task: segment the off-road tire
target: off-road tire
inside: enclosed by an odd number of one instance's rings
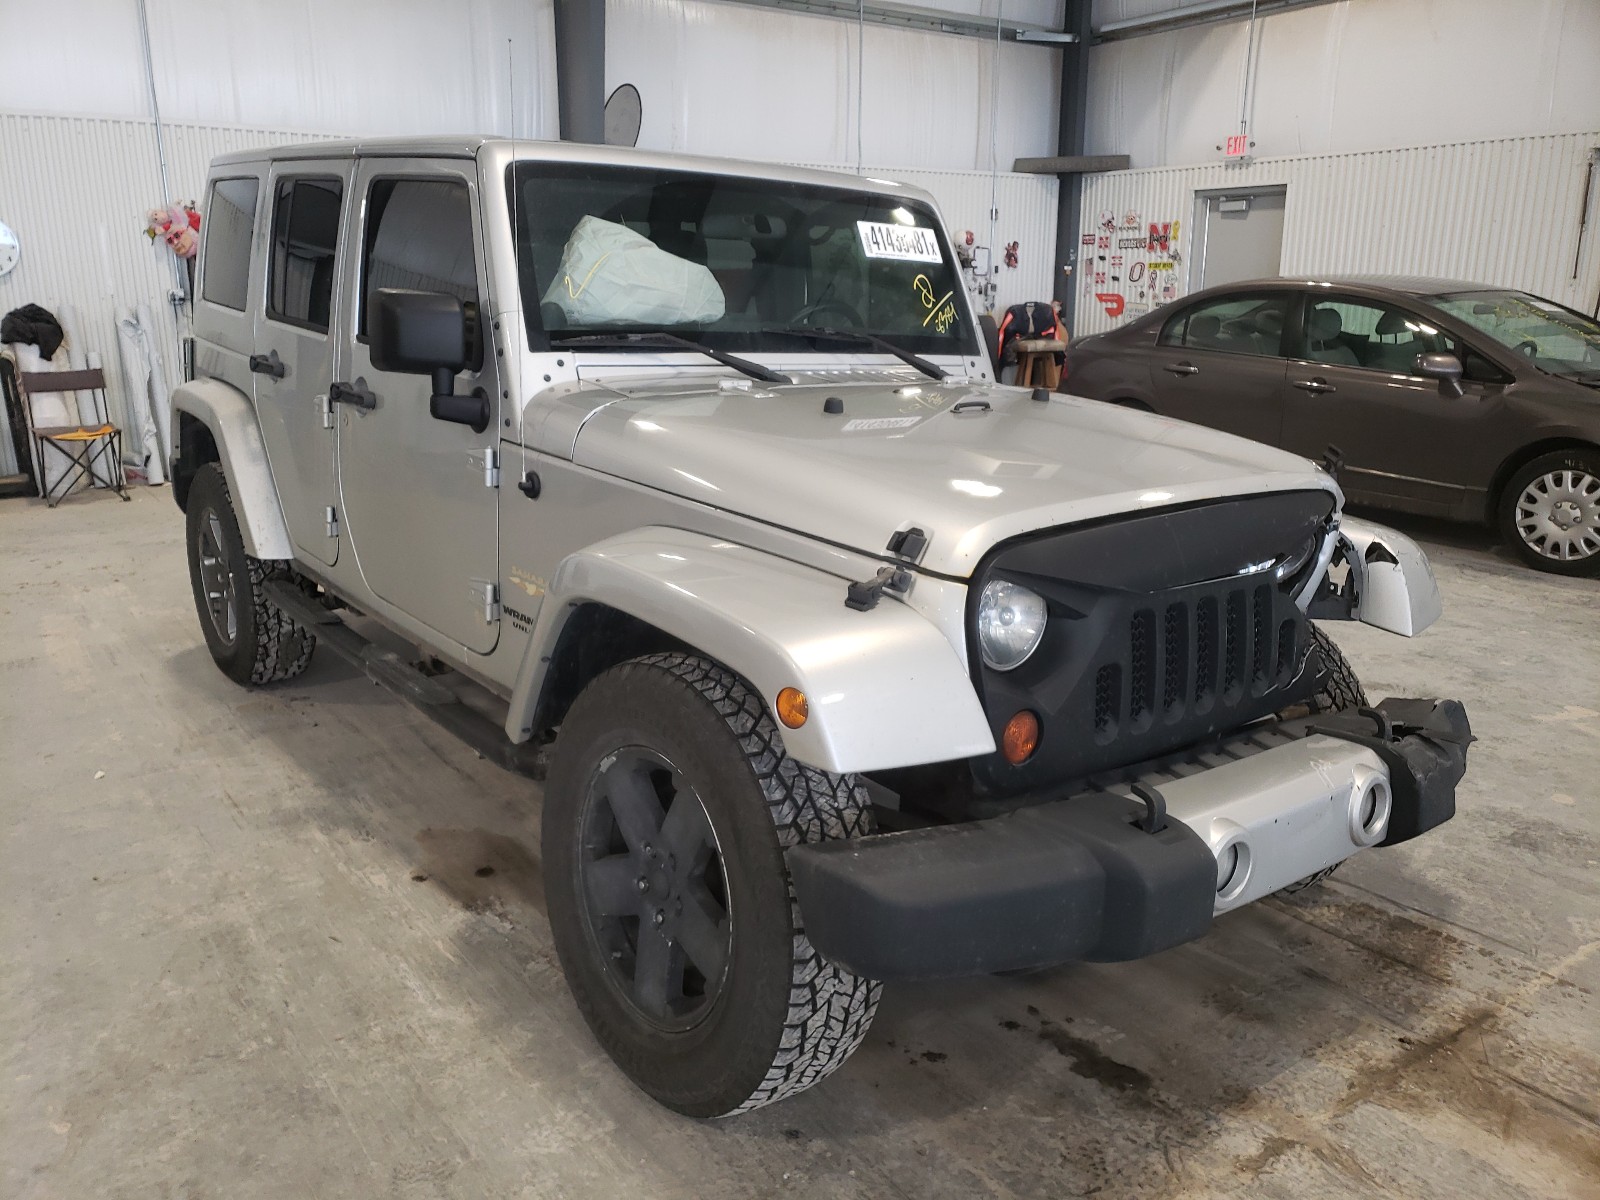
[[[824,773],[787,757],[779,730],[760,697],[728,670],[691,654],[667,653],[631,660],[598,676],[580,695],[562,721],[545,790],[542,835],[546,895],[554,942],[577,1006],[603,1048],[636,1085],[664,1105],[690,1117],[728,1117],[794,1095],[827,1077],[856,1049],[875,1014],[882,986],[823,959],[807,938],[782,855],[790,845],[869,834],[872,828],[868,794],[857,776]],[[616,986],[583,908],[579,843],[593,782],[622,747],[645,746],[673,763],[699,795],[720,851],[732,932],[726,974],[700,1022],[687,1030],[667,1031],[648,1023]]]
[[[1324,683],[1307,703],[1310,714],[1316,714],[1365,707],[1368,703],[1364,690],[1354,670],[1339,648],[1321,628],[1311,622],[1309,626],[1312,649],[1321,657],[1325,673]],[[1319,884],[1333,874],[1341,864],[1335,864],[1282,888],[1284,893],[1295,893]]]
[[[288,680],[302,673],[311,662],[316,638],[273,605],[265,594],[264,585],[272,580],[297,578],[288,562],[256,559],[246,553],[226,479],[217,464],[205,464],[195,473],[188,496],[186,519],[187,550],[196,611],[212,657],[224,673],[241,685],[260,685]],[[209,607],[202,572],[200,543],[213,513],[223,555],[232,572],[236,630],[231,640],[218,628]]]
[[[1498,498],[1496,520],[1501,536],[1514,553],[1526,564],[1538,570],[1554,574],[1579,577],[1594,577],[1600,574],[1600,551],[1592,551],[1582,558],[1563,560],[1547,556],[1525,541],[1519,528],[1519,510],[1521,499],[1535,481],[1558,473],[1570,481],[1588,480],[1583,499],[1585,527],[1594,532],[1596,516],[1593,481],[1600,480],[1600,452],[1592,448],[1577,447],[1542,455],[1523,466],[1507,481]]]
[[[1318,691],[1308,702],[1310,713],[1315,714],[1365,707],[1368,703],[1364,689],[1353,668],[1335,642],[1316,623],[1309,623],[1310,643],[1312,648],[1321,658],[1325,672],[1325,679]]]

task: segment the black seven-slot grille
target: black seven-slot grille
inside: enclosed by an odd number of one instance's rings
[[[1295,568],[1326,529],[1333,498],[1323,492],[1295,492],[1252,497],[1152,513],[1021,538],[992,551],[975,577],[968,613],[973,621],[982,584],[998,577],[1026,585],[1044,596],[1050,609],[1044,638],[1033,656],[1012,672],[998,672],[982,664],[973,639],[974,673],[996,741],[1013,713],[1027,707],[1041,718],[1041,745],[1030,760],[1012,767],[998,753],[971,760],[976,780],[991,793],[1012,794],[1068,783],[1103,770],[1154,757],[1238,727],[1308,697],[1316,689],[1320,664],[1306,664],[1306,621],[1292,599],[1310,564],[1279,574],[1280,564]]]
[[[1217,703],[1236,705],[1248,691],[1255,696],[1288,683],[1303,647],[1297,616],[1281,616],[1269,583],[1250,587],[1234,587],[1219,595],[1202,595],[1195,599],[1173,599],[1135,610],[1129,623],[1126,683],[1121,661],[1102,663],[1096,673],[1093,728],[1096,741],[1111,741],[1122,731],[1141,732],[1158,720],[1176,721],[1189,712],[1204,713]]]

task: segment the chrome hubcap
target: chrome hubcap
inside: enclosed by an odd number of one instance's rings
[[[1563,562],[1583,560],[1600,551],[1600,479],[1582,470],[1562,470],[1548,473],[1531,481],[1517,501],[1516,528],[1524,543],[1544,557]]]
[[[219,638],[230,645],[235,641],[238,631],[237,607],[235,601],[235,574],[225,555],[223,536],[218,515],[208,511],[199,531],[197,549],[203,593],[212,625]]]

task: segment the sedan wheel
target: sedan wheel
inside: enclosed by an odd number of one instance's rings
[[[1549,572],[1572,575],[1590,575],[1600,571],[1600,464],[1594,456],[1578,450],[1543,456],[1530,463],[1509,481],[1502,500],[1502,528],[1508,540],[1528,564]]]

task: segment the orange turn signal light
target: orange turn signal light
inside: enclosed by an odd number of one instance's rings
[[[1035,751],[1039,743],[1040,727],[1037,715],[1030,710],[1021,710],[1012,716],[1005,726],[1002,737],[1002,751],[1006,761],[1016,766],[1027,760]]]
[[[804,693],[794,687],[785,687],[779,691],[776,701],[776,713],[782,724],[791,729],[796,729],[804,725],[809,715],[809,707],[807,698]]]

